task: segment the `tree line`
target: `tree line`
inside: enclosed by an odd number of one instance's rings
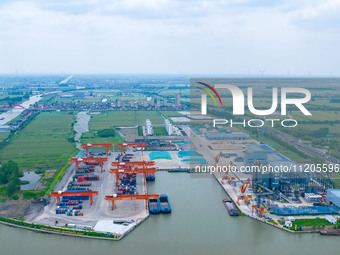
[[[19,168],[17,163],[13,161],[9,161],[1,165],[0,170],[0,184],[7,184],[7,193],[10,197],[11,196],[17,191],[20,189],[20,181],[19,177],[23,176],[22,172],[19,171]]]

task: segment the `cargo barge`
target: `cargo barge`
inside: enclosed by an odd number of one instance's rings
[[[239,214],[232,201],[227,199],[225,199],[224,198],[223,203],[230,216],[239,216]]]
[[[320,231],[320,234],[323,235],[327,235],[340,236],[340,231],[335,230],[333,231]]]
[[[167,171],[171,173],[172,172],[185,172],[189,173],[190,171],[190,169],[186,168],[172,168],[174,169],[170,169]]]
[[[155,181],[155,176],[152,172],[151,174],[147,174],[146,177],[146,181]]]
[[[156,214],[160,213],[160,210],[161,206],[159,200],[160,199],[149,199],[148,202],[149,212],[152,214]]]
[[[160,210],[161,212],[166,214],[171,213],[172,209],[169,201],[168,196],[163,194],[162,196],[161,194],[159,199],[158,199],[160,203]]]

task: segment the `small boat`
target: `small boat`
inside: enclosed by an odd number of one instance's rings
[[[152,172],[151,174],[147,174],[146,177],[146,181],[155,181],[155,176]]]
[[[168,171],[169,173],[176,172],[189,172],[191,171],[187,168],[172,168],[174,169],[169,169]]]
[[[158,199],[160,203],[160,211],[163,213],[171,213],[172,209],[167,195],[164,194],[159,196],[161,197]]]
[[[224,199],[223,202],[230,216],[239,216],[239,214],[232,201],[227,199]]]
[[[160,210],[161,206],[159,200],[160,199],[149,199],[148,202],[149,212],[152,214],[156,214],[160,213]]]

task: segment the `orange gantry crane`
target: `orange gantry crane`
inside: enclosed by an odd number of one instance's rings
[[[219,161],[223,154],[223,153],[221,150],[218,155],[214,158],[215,160],[216,165],[217,165]]]
[[[145,168],[146,167],[153,166],[155,165],[155,161],[137,161],[133,162],[113,162],[112,161],[111,166],[119,168],[123,168],[134,167],[134,168],[138,166]]]
[[[116,146],[121,148],[121,156],[123,153],[123,148],[126,147],[141,147],[142,154],[143,156],[143,148],[148,146],[148,143],[120,143],[116,144]]]
[[[254,211],[258,211],[257,212],[260,218],[262,218],[263,214],[266,213],[267,213],[267,211],[263,205],[262,207],[262,205],[258,207],[254,205],[250,206],[252,207],[252,213],[254,213]]]
[[[101,173],[103,170],[103,163],[108,161],[108,158],[71,158],[70,161],[71,162],[76,164],[76,171],[79,167],[79,164],[84,163],[100,163],[101,169]]]
[[[109,147],[111,147],[114,145],[111,143],[97,144],[93,144],[87,143],[89,144],[81,144],[81,147],[85,147],[86,155],[87,157],[88,155],[88,149],[90,148],[92,148],[97,147],[95,148],[101,147],[105,147],[106,149],[106,155],[108,155],[109,151]]]
[[[246,198],[246,194],[245,193],[247,188],[250,184],[251,183],[251,179],[249,178],[239,187],[240,191],[241,194],[239,195],[237,201],[237,203],[238,205],[240,200],[244,200]]]
[[[223,185],[224,184],[224,180],[227,180],[229,184],[231,184],[232,178],[235,179],[235,177],[228,177],[228,173],[230,172],[230,168],[234,166],[234,162],[232,161],[230,161],[228,165],[226,173],[224,178],[223,176],[221,181]]]
[[[119,200],[145,200],[146,204],[146,208],[147,206],[147,200],[150,199],[157,199],[161,196],[160,195],[154,194],[144,194],[142,195],[109,195],[105,196],[105,200],[112,201],[112,210],[114,210],[114,201]]]
[[[77,196],[89,196],[90,198],[90,203],[92,206],[93,196],[99,195],[99,191],[70,191],[64,192],[61,191],[57,192],[51,192],[49,195],[52,197],[56,197],[57,199],[57,205],[60,201],[61,196],[62,197]]]
[[[116,184],[118,181],[118,174],[129,173],[142,173],[143,175],[144,183],[145,185],[146,178],[146,174],[150,173],[154,173],[157,172],[157,168],[140,168],[128,169],[120,168],[116,168],[114,169],[110,169],[109,172],[116,175]]]

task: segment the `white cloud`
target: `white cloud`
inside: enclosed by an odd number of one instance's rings
[[[328,30],[328,28],[337,29],[340,22],[331,15],[339,9],[339,1],[309,0],[272,1],[246,0],[217,1],[191,0],[186,1],[176,0],[121,0],[117,1],[97,0],[70,0],[56,1],[32,0],[23,2],[15,1],[2,2],[0,6],[0,56],[3,61],[0,62],[0,72],[13,72],[16,68],[22,72],[76,72],[99,73],[225,73],[244,74],[249,72],[256,75],[260,69],[267,69],[266,73],[297,74],[340,74],[336,67],[340,55],[338,51],[339,35]],[[327,29],[320,29],[323,25]]]

